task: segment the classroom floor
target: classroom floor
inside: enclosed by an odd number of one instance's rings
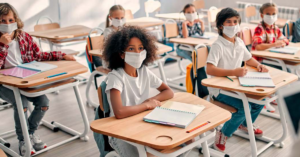
[[[76,130],[82,130],[83,126],[74,92],[72,88],[69,89],[61,90],[58,95],[52,94],[46,94],[50,100],[50,107],[46,114],[45,119],[49,121],[57,121],[70,127]],[[97,146],[93,138],[93,132],[90,130],[88,134],[90,140],[86,142],[80,140],[76,140],[41,154],[37,157],[99,157],[99,152]],[[226,153],[233,157],[242,157],[250,155],[250,144],[248,140],[235,136],[233,136],[227,140],[226,149]],[[274,119],[261,115],[260,114],[255,124],[261,127],[265,134],[272,138],[280,136],[282,131],[281,125],[279,120]],[[40,126],[37,132],[43,141],[47,143],[49,146],[70,137],[70,136],[60,131],[55,133],[44,127]],[[287,156],[292,148],[292,141],[290,136],[286,137],[284,149],[273,146],[263,153],[260,157],[283,157]],[[0,132],[5,132],[14,129],[13,110],[14,109],[10,108],[1,111]],[[179,75],[179,69],[176,63],[171,63],[165,66],[166,76],[175,76]],[[6,139],[11,143],[12,150],[18,151],[18,142],[16,136],[14,135]],[[86,110],[90,123],[94,118],[94,112],[93,108],[86,106]],[[81,84],[79,88],[80,88],[81,95],[84,102],[86,101],[85,94],[86,84]],[[200,156],[197,149],[193,149],[189,154],[188,157],[195,157]],[[92,97],[95,102],[98,102],[96,90],[92,88],[91,93]],[[86,65],[85,56],[77,57],[78,62]],[[151,69],[156,75],[160,76],[159,73],[158,68]],[[264,143],[262,142],[256,142],[259,148],[263,147]],[[87,73],[82,76],[88,77],[90,73]],[[185,83],[185,78],[179,81]],[[189,62],[185,60],[184,64],[187,65]],[[181,92],[175,89],[174,89],[174,92]],[[99,78],[99,83],[102,79],[104,78]],[[154,90],[152,94],[156,94]]]

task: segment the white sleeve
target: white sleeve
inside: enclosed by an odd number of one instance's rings
[[[103,31],[104,38],[106,41],[108,37],[112,32],[111,28],[107,27],[109,28],[105,28],[104,33]]]
[[[244,44],[243,47],[244,52],[243,61],[247,61],[252,58],[252,55],[248,50]]]
[[[114,88],[115,89],[119,90],[121,93],[123,89],[123,84],[121,80],[116,76],[112,74],[111,74],[107,76],[108,78],[107,84],[105,92],[107,93],[112,89]]]
[[[221,52],[222,54],[221,50],[222,51],[221,47],[217,44],[213,44],[211,47],[211,49],[208,55],[207,62],[208,63],[210,63],[217,67],[220,59],[221,57]]]
[[[158,77],[150,70],[145,66],[144,67],[146,68],[150,82],[151,89],[152,88],[156,88],[156,89],[160,87],[162,83],[162,80]]]

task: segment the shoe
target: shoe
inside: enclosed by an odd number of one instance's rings
[[[253,123],[253,130],[256,137],[262,137],[263,135],[263,131],[259,129],[259,127],[254,125]],[[248,134],[248,128],[242,125],[240,125],[238,129]]]
[[[217,131],[215,138],[214,147],[216,150],[223,152],[225,151],[225,147],[227,138],[228,137],[224,135],[221,131]]]
[[[21,156],[25,156],[26,150],[26,146],[24,141],[19,141],[19,151]],[[35,149],[31,146],[30,145],[31,149],[31,153],[30,154],[32,155],[36,153]]]
[[[274,113],[275,112],[275,108],[271,106],[273,105],[269,104],[268,104],[263,107],[269,112]]]
[[[47,146],[44,142],[42,142],[38,135],[34,134],[30,134],[30,136],[29,134],[30,138],[33,148],[37,151],[39,151],[48,147]]]

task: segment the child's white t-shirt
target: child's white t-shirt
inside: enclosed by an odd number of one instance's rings
[[[142,68],[137,69],[137,71],[138,77],[134,77],[130,76],[125,72],[123,68],[119,68],[110,72],[108,76],[107,77],[107,86],[105,91],[107,95],[107,97],[110,107],[110,116],[114,116],[114,114],[111,103],[110,96],[110,90],[114,88],[115,89],[119,90],[121,93],[122,105],[125,106],[131,106],[138,105],[145,101],[146,99],[150,98],[150,88],[158,88],[162,85],[162,80],[159,78],[145,66],[140,67]]]
[[[13,40],[7,45],[9,46],[8,50],[8,54],[7,54],[4,67],[7,68],[14,67],[18,66],[18,65],[23,63],[21,56],[20,48],[19,45],[18,41],[14,40]]]
[[[235,43],[233,43],[227,40],[221,36],[219,36],[217,40],[213,43],[207,59],[207,63],[210,63],[219,68],[226,69],[235,69],[242,66],[242,61],[247,61],[252,58],[251,54],[247,49],[243,41],[238,37],[235,38]],[[208,87],[209,92],[210,96],[213,96],[217,97],[219,93],[220,90],[215,88]]]

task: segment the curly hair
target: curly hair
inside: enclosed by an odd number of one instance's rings
[[[103,55],[104,59],[108,64],[108,68],[112,70],[117,69],[121,67],[124,68],[125,63],[124,59],[121,58],[121,55],[125,53],[126,48],[127,48],[131,38],[136,37],[141,40],[142,43],[144,48],[147,52],[146,58],[143,62],[142,65],[147,65],[155,60],[156,60],[156,54],[157,48],[155,44],[156,39],[155,38],[155,37],[150,34],[144,29],[139,27],[133,26],[125,26],[120,29],[120,30],[116,32],[111,34],[105,42],[104,44],[104,48]]]

